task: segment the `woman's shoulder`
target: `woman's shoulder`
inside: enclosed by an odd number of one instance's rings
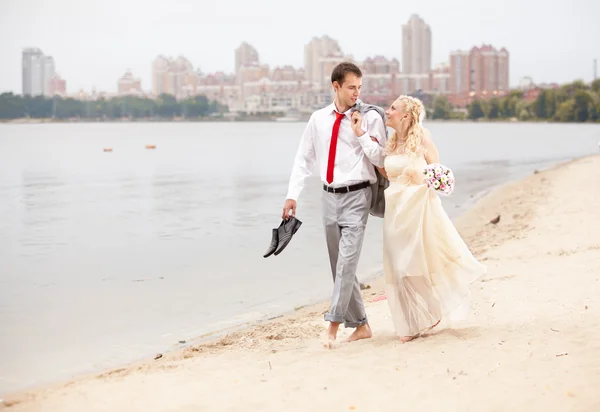
[[[423,132],[422,145],[425,149],[431,148],[431,147],[435,146],[432,138],[431,133],[428,129],[423,128]]]
[[[431,133],[428,128],[423,128],[423,142],[429,141],[431,142],[432,140]]]

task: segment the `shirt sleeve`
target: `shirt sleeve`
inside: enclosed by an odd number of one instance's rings
[[[375,111],[375,110],[371,110],[365,114],[361,127],[365,133],[358,138],[365,154],[373,164],[379,167],[383,167],[384,159],[384,148],[387,142],[386,127],[381,116]],[[373,141],[372,137],[377,140],[378,141]]]
[[[297,201],[301,192],[305,185],[306,180],[312,173],[316,158],[316,154],[314,145],[315,133],[315,128],[314,117],[311,116],[302,136],[300,142],[295,158],[290,178],[286,199],[292,199]]]

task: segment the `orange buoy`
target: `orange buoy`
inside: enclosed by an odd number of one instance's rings
[[[104,148],[103,151],[106,152],[112,152],[113,149],[111,148]]]
[[[146,149],[155,149],[156,147],[156,145],[146,145]]]

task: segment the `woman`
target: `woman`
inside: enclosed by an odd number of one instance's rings
[[[474,258],[445,212],[438,194],[425,184],[423,171],[427,164],[439,163],[438,150],[420,121],[426,113],[423,104],[418,99],[401,95],[386,112],[387,118],[386,125],[396,130],[387,143],[384,173],[391,182],[385,193],[386,206],[384,220],[384,273],[387,297],[395,329],[402,342],[407,342],[438,325],[442,319],[464,319],[470,310],[470,284],[485,273],[485,267]]]

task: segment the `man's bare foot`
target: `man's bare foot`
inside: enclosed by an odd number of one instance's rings
[[[351,335],[346,341],[347,342],[351,342],[356,341],[362,339],[368,339],[372,337],[372,331],[369,325],[365,324],[356,328],[354,332]]]
[[[335,346],[335,342],[337,337],[337,333],[339,328],[340,323],[330,322],[330,324],[327,333],[327,341],[322,345],[326,348],[329,349],[333,349]]]
[[[331,321],[327,332],[327,336],[329,340],[335,341],[337,337],[337,333],[340,325],[340,323],[332,322]]]
[[[323,343],[323,347],[326,349],[335,349],[336,345],[336,342],[330,339],[327,339],[327,341]]]

